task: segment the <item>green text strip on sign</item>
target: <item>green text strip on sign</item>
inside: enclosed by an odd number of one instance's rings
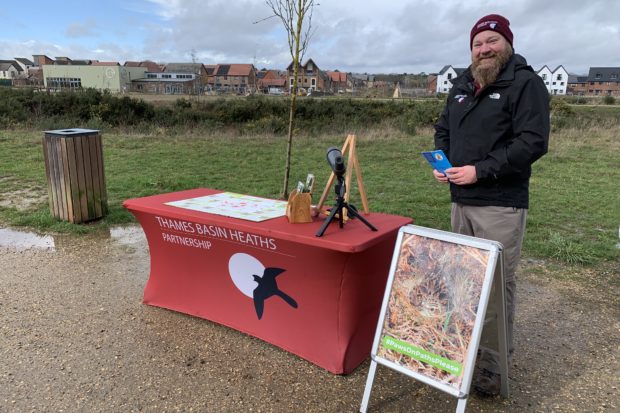
[[[384,348],[393,350],[428,364],[457,376],[461,375],[462,368],[461,364],[429,352],[408,343],[385,335],[382,342]]]

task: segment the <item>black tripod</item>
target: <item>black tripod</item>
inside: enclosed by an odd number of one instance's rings
[[[343,218],[343,211],[345,208],[351,218],[358,218],[373,231],[377,231],[377,228],[371,224],[362,216],[358,213],[357,208],[353,205],[348,204],[345,200],[344,196],[346,192],[346,186],[342,175],[337,175],[338,182],[335,186],[335,192],[337,196],[337,201],[335,206],[331,210],[329,215],[325,220],[318,232],[316,234],[317,237],[321,237],[324,233],[327,227],[338,213],[339,217],[339,227],[343,228],[344,219]]]

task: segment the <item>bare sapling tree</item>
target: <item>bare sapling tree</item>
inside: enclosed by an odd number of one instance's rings
[[[307,49],[312,33],[312,23],[313,9],[316,4],[315,0],[265,0],[267,5],[271,8],[275,16],[280,19],[287,33],[287,37],[289,49],[292,60],[293,76],[293,80],[290,86],[290,107],[288,127],[286,160],[284,181],[283,185],[282,196],[285,200],[288,196],[288,187],[290,171],[292,144],[295,122],[296,100],[298,93],[298,82],[299,66]]]

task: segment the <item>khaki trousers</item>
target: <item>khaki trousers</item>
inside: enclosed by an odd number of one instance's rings
[[[515,311],[516,271],[519,262],[527,215],[527,209],[522,209],[510,207],[482,206],[474,206],[452,203],[451,218],[452,232],[500,242],[503,246],[504,274],[506,285],[505,298],[506,296],[508,359],[510,367],[514,350],[513,341],[513,331]],[[479,349],[478,367],[486,369],[494,373],[500,373],[499,363],[496,304],[494,300],[495,284],[493,286],[485,318]],[[499,261],[495,272],[500,271]]]

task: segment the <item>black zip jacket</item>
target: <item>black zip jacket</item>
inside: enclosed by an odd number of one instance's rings
[[[475,165],[477,182],[470,185],[450,185],[452,202],[469,205],[529,208],[529,179],[531,175],[531,164],[547,152],[550,128],[549,111],[549,94],[542,80],[520,55],[514,53],[494,83],[486,87],[474,96],[473,78],[469,69],[455,79],[444,110],[435,127],[435,148],[444,150],[453,166]]]

